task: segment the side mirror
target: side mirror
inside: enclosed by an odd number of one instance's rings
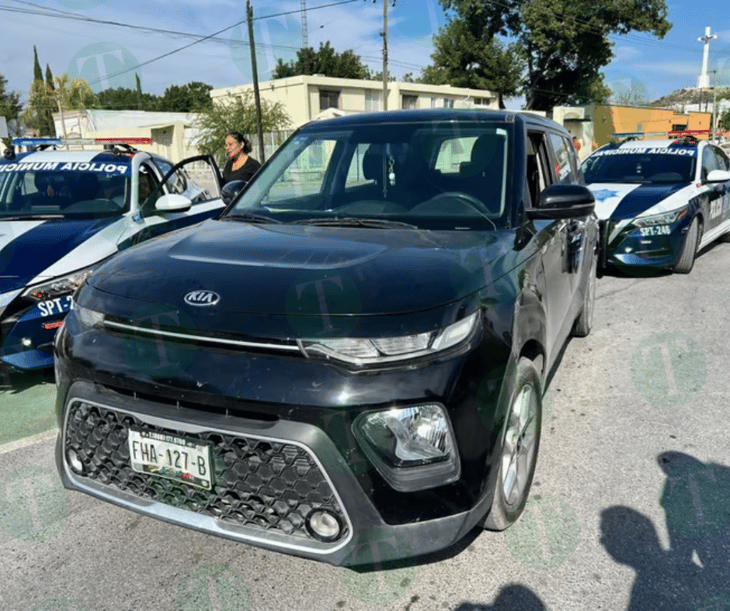
[[[716,169],[710,172],[705,180],[706,183],[718,183],[730,181],[730,172],[723,170]]]
[[[548,187],[541,192],[538,202],[538,207],[526,210],[527,217],[534,220],[542,219],[549,220],[567,219],[587,216],[594,212],[595,200],[591,191],[583,185],[557,184]]]
[[[225,205],[229,205],[235,198],[238,194],[246,185],[248,181],[235,180],[225,184],[221,191],[221,198]]]
[[[184,196],[177,194],[167,194],[160,197],[155,204],[155,211],[159,213],[178,212],[183,212],[189,210],[192,204],[190,199]]]

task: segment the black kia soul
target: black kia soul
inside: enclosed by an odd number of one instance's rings
[[[590,332],[596,279],[597,220],[567,132],[547,119],[511,112],[436,110],[367,114],[311,123],[294,133],[221,217],[123,252],[99,268],[75,294],[73,308],[56,340],[57,409],[60,427],[57,458],[64,485],[149,516],[246,543],[342,565],[371,564],[448,548],[477,525],[499,530],[516,521],[525,506],[536,463],[541,426],[542,383],[569,335]]]

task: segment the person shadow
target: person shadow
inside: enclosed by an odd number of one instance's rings
[[[662,549],[657,531],[650,519],[634,509],[624,506],[609,507],[601,513],[602,544],[613,559],[634,569],[636,574],[627,611],[642,611],[719,610],[730,609],[730,586],[728,582],[730,553],[730,469],[722,465],[703,462],[682,452],[666,452],[659,455],[657,462],[666,475],[660,499],[669,537],[669,550]]]
[[[499,592],[495,600],[493,605],[478,604],[467,602],[462,603],[453,611],[546,611],[547,608],[538,596],[530,589],[520,584],[510,584],[503,587]]]

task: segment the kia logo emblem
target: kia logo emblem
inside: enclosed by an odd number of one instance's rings
[[[195,290],[186,294],[184,298],[185,303],[195,306],[212,306],[217,304],[220,300],[220,296],[215,292],[207,290]]]

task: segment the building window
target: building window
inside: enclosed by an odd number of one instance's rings
[[[320,111],[325,110],[329,108],[339,108],[339,99],[340,93],[339,91],[325,90],[319,90],[320,107]]]
[[[437,107],[438,99],[437,97],[431,97],[431,108],[435,108]]]
[[[412,95],[402,94],[402,109],[416,109],[418,106],[418,95]]]
[[[672,131],[682,131],[687,130],[687,124],[673,124],[672,127]]]
[[[444,108],[454,108],[454,99],[450,98],[444,98],[443,105]]]
[[[370,90],[365,90],[365,111],[377,111],[381,109],[381,104],[382,94],[376,91]]]
[[[489,104],[489,98],[477,97],[475,98],[474,99],[474,105],[483,106],[488,106]]]

